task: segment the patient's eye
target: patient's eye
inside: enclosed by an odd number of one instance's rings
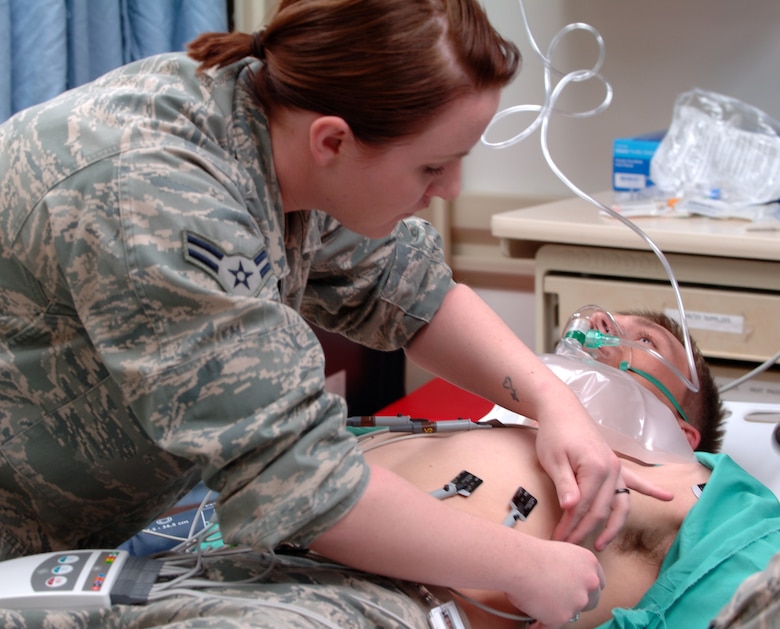
[[[656,342],[652,334],[642,330],[639,330],[636,335],[636,340],[642,343],[646,344],[654,349],[656,346]]]
[[[438,176],[443,174],[446,166],[428,166],[424,167],[424,170],[427,175],[434,176]]]

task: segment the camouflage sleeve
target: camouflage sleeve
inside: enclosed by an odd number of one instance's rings
[[[301,312],[321,327],[344,334],[353,340],[376,349],[389,350],[406,346],[418,330],[431,320],[453,283],[451,270],[443,259],[441,238],[431,224],[419,218],[412,218],[402,221],[388,238],[383,240],[368,240],[334,224],[334,220],[325,218],[322,233],[323,246],[314,262]]]
[[[766,569],[747,578],[737,590],[732,598],[709,624],[709,629],[769,629],[780,626],[780,552],[770,560]]]
[[[78,311],[98,353],[148,433],[161,447],[200,466],[208,486],[220,492],[217,514],[226,541],[266,548],[285,540],[306,543],[338,521],[358,499],[367,481],[368,471],[352,437],[343,429],[344,402],[324,392],[323,354],[320,345],[303,318],[280,302],[277,273],[283,266],[247,205],[260,214],[263,201],[234,182],[235,173],[221,170],[220,164],[183,145],[134,150],[89,166],[46,201],[59,209],[87,197],[93,206],[76,221],[68,211],[52,211],[52,226],[58,252]]]

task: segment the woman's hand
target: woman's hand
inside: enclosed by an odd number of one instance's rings
[[[580,613],[595,608],[599,601],[601,592],[605,585],[605,579],[601,566],[593,553],[579,546],[563,542],[536,540],[540,542],[538,555],[530,548],[528,557],[532,563],[534,556],[542,556],[542,565],[532,565],[526,566],[533,580],[533,585],[524,584],[517,594],[508,593],[508,600],[524,614],[534,618],[535,622],[530,625],[530,629],[543,629],[565,626]]]
[[[624,523],[629,511],[628,493],[615,493],[617,489],[625,488],[619,460],[600,435],[596,425],[581,406],[572,406],[567,412],[544,416],[539,422],[539,431],[536,448],[541,465],[555,484],[560,505],[565,513],[554,532],[554,539],[579,543],[591,534],[597,532],[596,549],[604,548],[617,534]],[[579,415],[575,420],[572,413]]]
[[[559,417],[551,416],[540,422],[536,448],[541,464],[554,482],[564,514],[554,533],[554,539],[580,543],[591,534],[598,532],[594,545],[595,550],[601,551],[616,537],[625,522],[630,507],[630,489],[661,500],[672,500],[672,493],[642,478],[628,467],[622,466],[620,460],[602,438],[595,423],[586,414],[584,419],[576,421],[569,417],[567,426],[555,425]]]

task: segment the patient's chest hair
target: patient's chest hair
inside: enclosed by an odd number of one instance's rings
[[[660,570],[661,565],[676,535],[676,530],[655,527],[643,526],[636,523],[626,523],[611,545],[614,552],[625,555],[634,555]]]
[[[677,496],[672,503],[660,502],[653,503],[650,497],[634,496],[634,503],[631,514],[618,535],[610,546],[612,552],[625,557],[631,556],[655,567],[658,572],[664,560],[677,536],[686,514],[698,499],[706,483],[700,477],[690,488],[689,494],[678,487]],[[682,503],[675,508],[673,503]],[[705,476],[710,476],[707,470]]]

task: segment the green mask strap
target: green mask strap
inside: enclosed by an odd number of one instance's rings
[[[691,424],[682,408],[667,388],[656,378],[648,373],[630,366],[627,361],[621,361],[619,368],[624,371],[629,371],[637,374],[644,378],[658,388],[658,389],[672,404],[686,423]]]

